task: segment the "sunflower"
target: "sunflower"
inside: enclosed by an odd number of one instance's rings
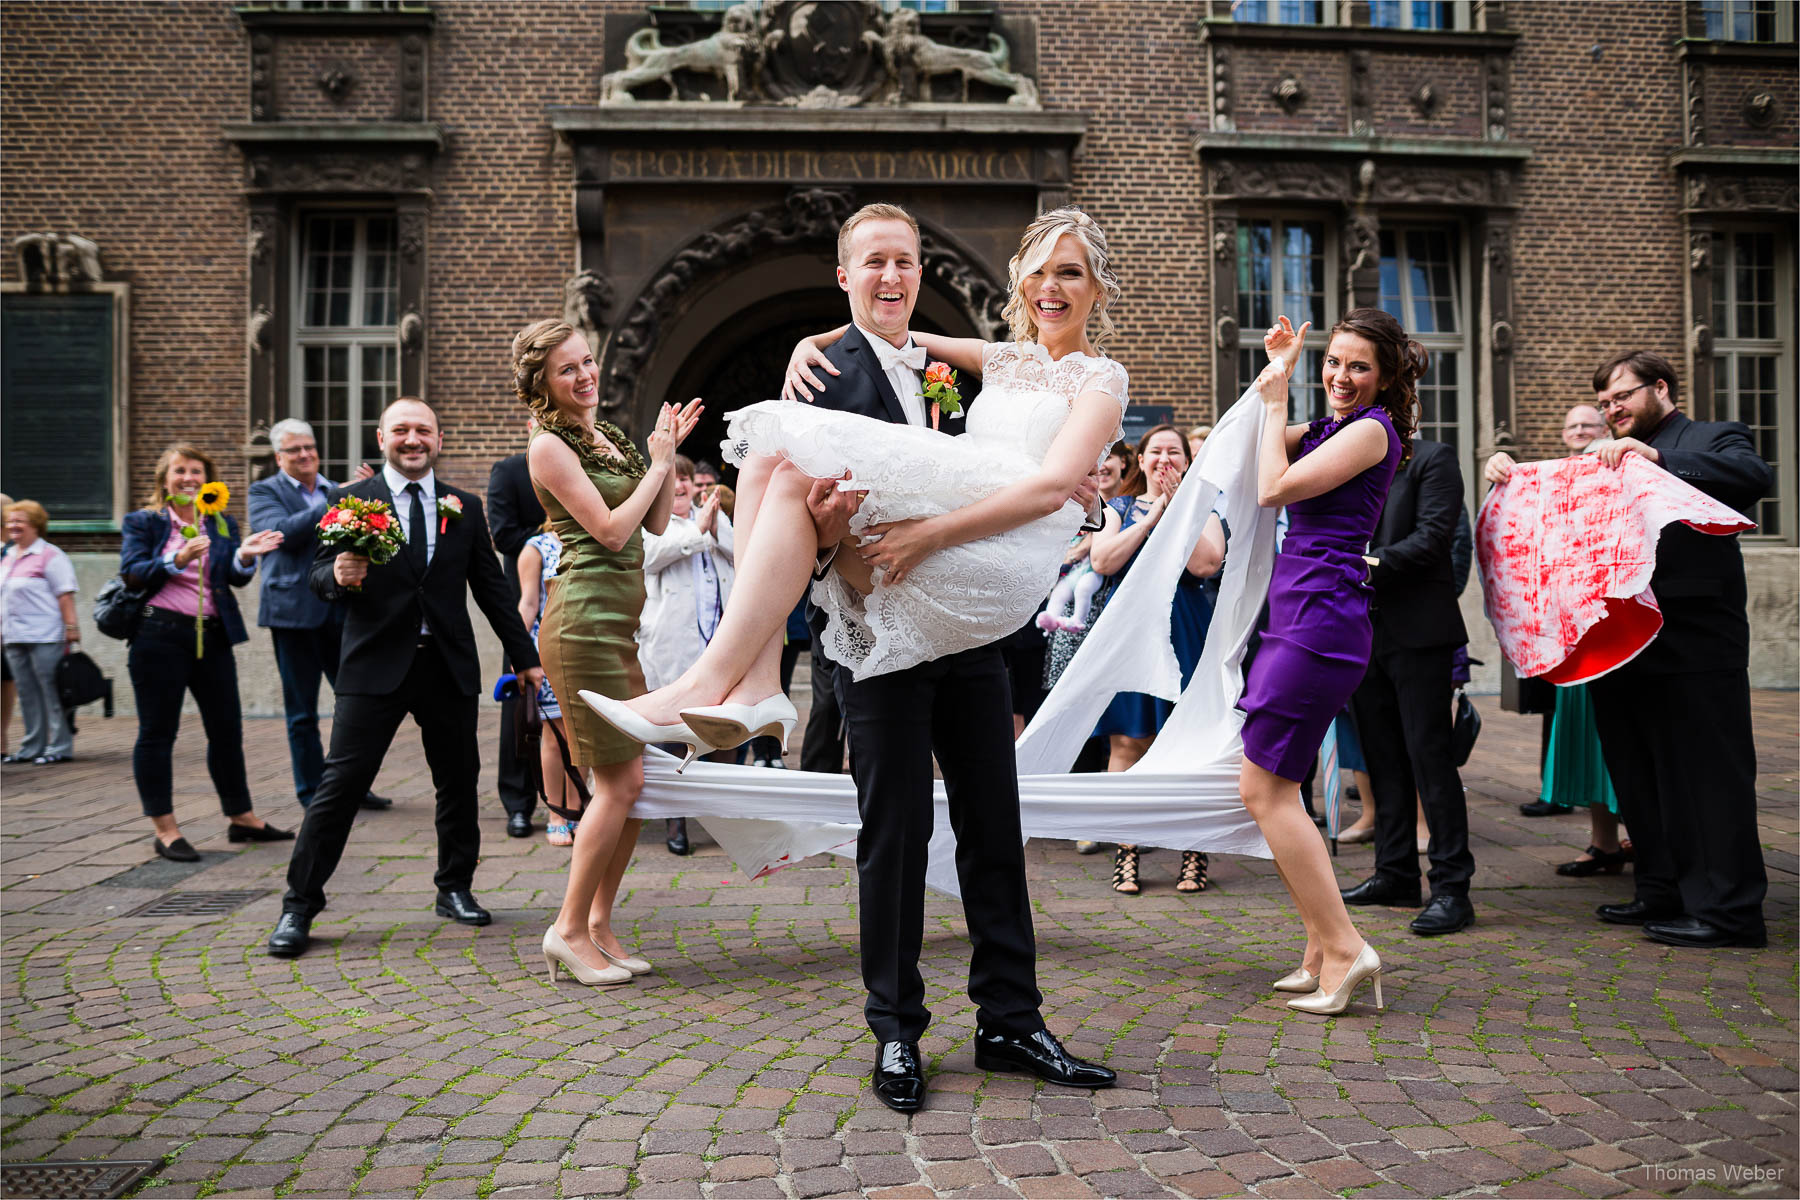
[[[195,501],[197,512],[202,515],[211,515],[223,512],[229,504],[230,494],[227,485],[219,481],[212,481],[205,484],[198,492]]]

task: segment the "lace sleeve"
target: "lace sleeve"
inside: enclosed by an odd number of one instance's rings
[[[1112,360],[1106,359],[1095,364],[1082,380],[1075,395],[1091,392],[1100,392],[1110,396],[1119,403],[1121,423],[1113,436],[1115,441],[1123,437],[1122,418],[1128,406],[1128,376],[1124,366]]]
[[[989,379],[992,372],[1011,362],[1017,361],[1019,355],[1016,344],[1011,342],[988,342],[983,345],[981,353],[981,374],[984,381]]]

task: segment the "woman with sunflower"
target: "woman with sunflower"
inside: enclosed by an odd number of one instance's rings
[[[248,637],[232,588],[243,586],[255,576],[256,559],[281,545],[280,531],[262,530],[240,541],[235,521],[223,513],[230,491],[216,480],[212,459],[192,445],[176,444],[160,455],[146,508],[127,515],[122,526],[121,572],[132,586],[146,588],[150,595],[130,644],[128,663],[140,725],[133,756],[133,772],[143,810],[154,826],[156,854],[175,861],[198,861],[199,855],[181,833],[173,813],[172,751],[179,726],[183,694],[192,692],[208,739],[207,764],[233,842],[287,840],[295,835],[267,824],[254,813],[245,767],[237,677],[232,646]]]

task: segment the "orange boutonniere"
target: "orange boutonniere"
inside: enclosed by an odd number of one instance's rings
[[[439,535],[442,536],[447,530],[448,523],[453,520],[460,520],[464,515],[462,502],[459,497],[452,494],[447,494],[439,497],[437,501],[437,508],[440,519],[440,526]]]
[[[943,415],[955,416],[962,412],[961,397],[956,385],[957,374],[945,361],[930,362],[925,370],[923,397],[932,407],[932,425],[937,428]]]

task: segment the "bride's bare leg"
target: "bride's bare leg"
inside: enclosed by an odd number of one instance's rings
[[[788,615],[809,583],[816,560],[814,529],[806,501],[813,480],[784,460],[761,459],[747,465],[742,476],[736,535],[738,568],[732,593],[714,636],[700,658],[674,682],[629,703],[642,717],[657,723],[674,723],[681,709],[724,702],[727,698],[750,703],[778,692],[781,637]]]

